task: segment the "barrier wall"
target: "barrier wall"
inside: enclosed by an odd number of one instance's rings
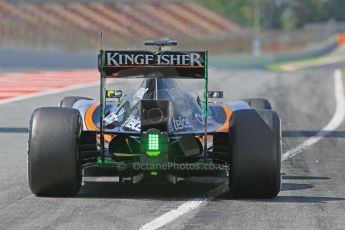
[[[339,34],[332,37],[324,43],[305,49],[299,52],[286,53],[278,54],[265,54],[259,57],[255,57],[247,55],[229,56],[218,56],[210,59],[210,66],[217,68],[234,69],[243,69],[266,68],[269,64],[284,62],[300,60],[313,58],[322,56],[330,53],[335,50],[341,45],[345,45],[345,34]]]

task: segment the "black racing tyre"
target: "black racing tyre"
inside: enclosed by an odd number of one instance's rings
[[[230,130],[232,141],[230,166],[229,185],[231,195],[235,198],[272,198],[277,196],[280,191],[281,185],[281,177],[280,173],[281,165],[281,124],[277,113],[271,110],[259,110],[249,109],[245,110],[234,111],[234,116],[233,125]]]
[[[268,99],[261,98],[248,98],[250,99],[246,99],[240,100],[245,102],[253,109],[265,109],[272,110],[272,106]]]
[[[79,158],[79,144],[82,122],[79,112],[75,109],[54,107],[46,107],[36,109],[31,116],[28,146],[28,178],[31,191],[38,196],[73,196],[78,193],[81,186],[81,168]]]
[[[59,106],[60,107],[72,108],[75,102],[77,102],[77,101],[82,99],[87,100],[92,100],[91,98],[83,97],[71,96],[67,96],[69,97],[65,97],[60,101]]]

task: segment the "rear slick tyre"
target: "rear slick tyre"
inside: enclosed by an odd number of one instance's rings
[[[31,191],[38,196],[73,196],[77,194],[81,186],[81,170],[79,158],[79,142],[82,125],[81,117],[77,110],[69,108],[49,107],[36,109],[31,116],[28,147],[28,178]]]
[[[90,98],[85,97],[71,96],[67,96],[69,97],[65,97],[60,101],[59,106],[59,107],[72,108],[73,108],[73,105],[79,100],[93,100]]]
[[[246,102],[252,109],[265,109],[272,110],[272,106],[269,100],[268,100],[264,98],[250,98],[248,99],[243,99],[242,101]]]
[[[277,196],[280,191],[281,183],[281,177],[280,173],[281,165],[281,124],[277,113],[271,110],[259,110],[250,109],[246,110],[234,111],[234,123],[230,131],[232,138],[232,153],[230,163],[230,168],[229,187],[231,195],[235,198],[272,198]]]

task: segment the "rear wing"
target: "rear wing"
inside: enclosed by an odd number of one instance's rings
[[[205,127],[204,134],[204,156],[206,161],[207,155],[207,132],[208,102],[207,98],[208,82],[208,51],[162,51],[160,46],[172,45],[171,40],[164,44],[159,41],[150,41],[147,45],[158,45],[160,52],[142,51],[128,51],[106,50],[101,49],[98,58],[98,69],[100,73],[100,154],[102,163],[104,163],[105,156],[104,151],[104,113],[106,102],[105,98],[106,88],[106,79],[109,78],[178,78],[204,79],[204,123]]]
[[[104,77],[109,78],[135,78],[139,77],[148,78],[158,78],[162,77],[171,78],[182,78],[203,79],[207,70],[207,51],[187,51],[183,52],[175,51],[162,51],[157,53],[149,51],[129,51],[101,50],[99,55],[98,66],[99,71],[104,74]]]

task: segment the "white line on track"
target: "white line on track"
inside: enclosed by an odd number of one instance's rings
[[[335,90],[336,108],[335,112],[330,122],[317,133],[313,136],[309,138],[304,142],[296,147],[286,152],[281,156],[283,161],[291,158],[299,154],[312,145],[316,143],[328,135],[333,131],[338,128],[343,121],[345,116],[345,101],[343,83],[341,70],[337,69],[334,73],[334,86]]]
[[[12,98],[1,100],[0,101],[0,105],[2,105],[14,102],[32,98],[37,97],[43,96],[60,93],[66,91],[74,90],[84,88],[95,86],[100,83],[98,81],[96,82],[85,83],[69,86],[57,89],[53,89],[36,93],[29,94]]]
[[[334,114],[332,118],[329,123],[316,134],[312,137],[308,138],[306,141],[294,148],[286,152],[282,156],[282,161],[289,159],[303,152],[307,148],[321,140],[326,136],[339,127],[339,125],[343,122],[345,115],[345,100],[343,84],[342,75],[341,71],[338,68],[334,73],[334,82],[336,105],[336,109]],[[183,215],[196,209],[206,204],[211,201],[217,196],[221,194],[227,190],[227,183],[225,183],[212,190],[206,198],[197,199],[185,202],[176,208],[160,216],[144,225],[139,228],[141,230],[154,230],[162,227],[172,222],[177,219]]]
[[[177,208],[165,213],[152,221],[146,224],[139,228],[141,230],[152,230],[157,229],[164,226],[169,223],[177,219],[183,215],[189,212],[206,204],[211,201],[216,197],[222,194],[228,190],[228,183],[224,183],[215,188],[210,191],[202,198],[197,199],[185,202]]]

